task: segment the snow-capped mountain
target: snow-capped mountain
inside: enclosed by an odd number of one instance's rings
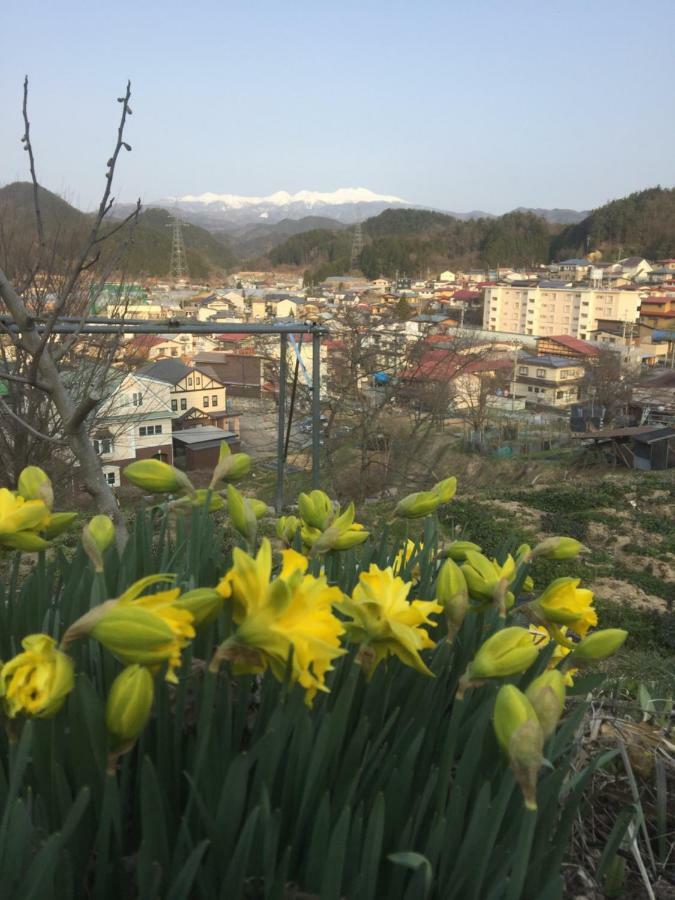
[[[362,220],[393,207],[411,207],[412,203],[395,196],[377,194],[365,188],[341,188],[333,192],[323,192],[303,190],[293,194],[286,191],[278,191],[268,196],[260,197],[210,193],[164,198],[147,205],[180,210],[187,219],[205,227],[224,227],[262,221],[273,223],[285,219],[299,219],[309,215],[318,216],[323,215],[347,224]]]

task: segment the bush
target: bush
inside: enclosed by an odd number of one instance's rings
[[[580,701],[545,741],[546,768],[536,750],[544,726],[523,693],[517,717],[502,721],[498,733],[507,735],[506,752],[500,749],[490,726],[496,697],[507,683],[525,691],[543,671],[566,672],[579,654],[530,634],[519,598],[530,567],[525,557],[498,565],[469,550],[460,566],[441,562],[434,513],[411,523],[416,541],[392,545],[386,526],[365,541],[351,507],[341,515],[319,491],[300,499],[301,520],[281,519],[277,530],[297,549],[285,551],[282,571],[270,583],[265,542],[256,550],[256,506],[231,486],[221,493],[214,475],[213,493],[198,497],[185,488],[185,497],[137,514],[131,537],[120,554],[91,524],[75,554],[44,550],[29,575],[19,578],[19,562],[0,596],[1,683],[5,692],[5,732],[0,744],[0,878],[6,896],[52,898],[285,898],[302,894],[325,898],[473,898],[479,900],[562,897],[561,864],[588,779],[612,754],[600,755],[578,770],[575,737],[586,706]],[[12,705],[18,674],[29,688],[32,668],[42,677],[52,653],[67,654],[77,674],[62,707],[29,715],[36,692],[21,693],[22,710]],[[41,633],[62,643],[27,660],[21,654],[20,639]],[[231,538],[205,509],[226,503],[240,548],[226,549]],[[126,704],[104,698],[120,694],[120,672],[133,688]],[[574,594],[565,601],[577,605],[581,630],[587,598]],[[520,791],[535,790],[538,808],[526,808]],[[173,574],[169,588],[151,578],[168,570]],[[588,686],[579,677],[575,688],[582,697]],[[66,690],[69,679],[48,671]],[[544,607],[526,607],[547,621]],[[434,490],[452,495],[448,480]],[[165,647],[181,644],[178,658]],[[447,578],[436,583],[441,564]]]

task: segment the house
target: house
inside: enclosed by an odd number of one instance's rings
[[[95,415],[90,430],[90,435],[95,449],[101,460],[104,477],[111,486],[119,486],[121,468],[136,460],[155,458],[169,463],[173,462],[172,427],[172,418],[169,386],[135,373],[126,373],[120,370],[111,370],[107,382],[109,394]]]
[[[511,384],[511,393],[518,399],[523,399],[527,402],[555,407],[566,407],[578,401],[582,395],[582,386],[585,374],[585,366],[568,358],[557,356],[537,356],[522,356],[517,360],[515,377]]]
[[[652,271],[652,267],[646,259],[636,256],[632,256],[618,261],[618,265],[621,267],[621,271],[624,276],[634,281],[644,281],[648,280],[648,274]]]
[[[448,282],[455,282],[456,278],[455,273],[449,270],[444,270],[446,271],[441,272],[438,277],[438,281],[447,283]]]
[[[650,295],[642,299],[640,310],[640,322],[655,328],[675,328],[675,297],[671,296],[658,296]]]
[[[212,412],[225,412],[227,408],[226,401],[226,387],[209,372],[202,371],[200,367],[191,367],[175,359],[162,359],[143,368],[140,374],[147,378],[169,386],[171,417],[176,418],[189,409],[195,407]]]
[[[581,362],[592,362],[599,354],[598,348],[583,340],[567,335],[557,335],[538,338],[536,342],[537,350],[537,356],[555,356],[563,358],[579,360]]]
[[[551,267],[551,272],[557,272],[561,279],[568,279],[574,282],[582,281],[586,279],[591,265],[588,260],[581,258],[573,258],[562,261]]]
[[[228,397],[238,397],[261,398],[263,379],[263,358],[252,350],[242,352],[222,351],[206,352],[195,355],[192,362],[204,372],[209,374],[226,387]]]

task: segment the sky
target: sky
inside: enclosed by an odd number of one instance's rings
[[[30,117],[40,183],[82,208],[92,208],[101,191],[121,107],[115,101],[131,78],[133,114],[126,137],[133,149],[120,160],[115,195],[125,201],[207,192],[264,195],[280,190],[329,190],[360,186],[438,209],[500,213],[518,206],[587,209],[648,186],[675,184],[674,0],[520,0],[200,0],[115,0],[6,0],[0,3],[0,184],[27,178],[27,154],[21,151],[21,87],[25,73],[30,79]]]

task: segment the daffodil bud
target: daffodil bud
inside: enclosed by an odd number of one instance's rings
[[[449,557],[442,565],[437,576],[435,593],[436,599],[443,607],[448,625],[450,639],[454,638],[463,622],[468,608],[468,589],[462,569]]]
[[[439,495],[431,491],[424,491],[415,493],[408,495],[399,501],[394,511],[394,515],[406,519],[413,519],[425,517],[436,510],[441,502]]]
[[[575,663],[596,661],[605,659],[613,655],[624,643],[628,635],[626,630],[613,628],[597,631],[586,637],[576,645],[573,654],[573,659]]]
[[[363,543],[368,539],[370,532],[364,530],[363,526],[357,523],[353,523],[349,528],[338,536],[333,543],[332,549],[341,551],[346,550]]]
[[[153,703],[154,691],[153,679],[147,668],[136,664],[126,667],[113,681],[107,699],[105,715],[106,726],[115,749],[120,749],[136,740],[148,721]]]
[[[453,476],[443,480],[434,485],[431,491],[438,496],[441,504],[446,504],[454,497],[457,489],[457,478]]]
[[[21,531],[13,534],[0,536],[0,546],[12,549],[17,549],[26,552],[38,552],[47,548],[50,546],[49,542],[32,531]]]
[[[240,453],[232,454],[228,454],[222,455],[213,473],[210,486],[213,488],[223,481],[232,482],[240,480],[250,473],[252,464],[251,457],[245,453]]]
[[[557,560],[574,559],[582,552],[587,551],[587,548],[577,540],[569,537],[559,536],[547,538],[536,545],[532,551],[532,558],[543,558]]]
[[[481,553],[481,547],[470,541],[458,540],[452,542],[444,547],[438,555],[442,558],[450,558],[458,562],[463,562],[466,558],[466,553],[469,551]]]
[[[257,522],[255,514],[249,501],[232,485],[228,484],[227,490],[228,506],[228,511],[232,524],[242,537],[251,544],[254,543],[257,530]]]
[[[93,565],[96,572],[104,572],[103,554],[115,538],[115,529],[111,519],[105,515],[97,515],[84,528],[82,534],[82,544]]]
[[[296,533],[301,526],[301,520],[294,516],[280,516],[277,520],[275,529],[277,537],[282,540],[287,544],[291,544]]]
[[[335,512],[333,503],[326,493],[320,490],[313,490],[309,494],[302,492],[298,498],[298,503],[300,514],[304,522],[311,527],[324,531],[329,525],[334,518]]]
[[[544,735],[544,739],[548,739],[554,733],[563,711],[565,700],[565,686],[563,674],[557,669],[550,669],[532,681],[525,693],[536,713]]]
[[[23,469],[19,476],[17,487],[19,495],[28,500],[42,500],[49,510],[53,509],[54,497],[52,484],[48,475],[40,468],[36,466],[28,466]]]
[[[78,514],[75,512],[63,512],[59,513],[54,513],[50,514],[44,525],[40,530],[41,534],[48,540],[55,538],[70,528],[77,518]]]
[[[264,501],[254,498],[249,498],[249,502],[251,506],[255,516],[258,520],[270,514],[270,509]]]
[[[198,588],[180,595],[173,603],[176,608],[188,610],[192,614],[194,626],[199,626],[206,624],[216,618],[222,608],[224,601],[223,595],[211,588]]]
[[[499,691],[496,699],[493,722],[497,739],[507,756],[515,778],[518,782],[524,797],[526,808],[536,810],[536,794],[538,774],[543,761],[543,751],[544,735],[533,706],[525,695],[513,685],[505,685]]]
[[[533,643],[531,635],[527,629],[516,626],[512,626],[497,631],[483,643],[470,663],[467,670],[468,677],[473,680],[511,676],[526,671],[538,656],[539,648]]]
[[[123,473],[132,484],[144,490],[155,493],[163,493],[185,491],[194,494],[194,488],[185,474],[173,466],[156,459],[148,459],[135,461],[124,468]]]

